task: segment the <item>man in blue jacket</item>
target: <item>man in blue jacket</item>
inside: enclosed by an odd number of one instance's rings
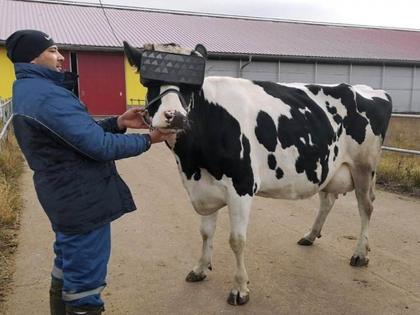
[[[34,183],[38,198],[50,221],[55,235],[54,251],[55,255],[50,292],[50,306],[52,315],[73,314],[101,314],[104,309],[100,294],[106,285],[105,281],[110,252],[110,222],[131,211],[136,209],[132,196],[127,186],[118,174],[114,161],[119,159],[136,156],[148,150],[152,143],[165,141],[170,135],[154,130],[147,134],[124,134],[127,128],[147,128],[142,117],[142,110],[129,110],[120,116],[97,122],[89,115],[86,108],[72,92],[77,78],[73,73],[62,73],[63,57],[49,35],[35,30],[21,30],[12,34],[6,41],[7,55],[14,64],[16,77],[13,87],[13,124],[17,140],[30,168],[34,171]]]

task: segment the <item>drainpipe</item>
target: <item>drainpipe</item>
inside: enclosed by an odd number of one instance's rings
[[[252,55],[249,55],[249,57],[248,61],[244,63],[244,64],[240,66],[240,78],[242,78],[243,70],[245,67],[249,65],[252,61]],[[242,62],[241,59],[240,62]]]

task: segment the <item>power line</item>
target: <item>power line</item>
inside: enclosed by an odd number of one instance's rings
[[[121,42],[117,36],[114,29],[111,24],[109,19],[106,13],[106,11],[103,5],[101,0],[98,0],[101,7],[106,20],[108,25],[109,25],[109,26],[114,37],[117,41],[119,43]]]

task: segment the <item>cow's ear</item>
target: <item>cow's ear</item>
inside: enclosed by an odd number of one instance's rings
[[[205,45],[199,44],[197,44],[195,48],[195,51],[199,53],[205,58],[207,58],[207,49],[203,46]]]
[[[128,42],[125,41],[123,42],[124,46],[124,52],[127,57],[129,64],[133,67],[137,68],[137,72],[140,68],[142,52],[142,51],[131,46]]]

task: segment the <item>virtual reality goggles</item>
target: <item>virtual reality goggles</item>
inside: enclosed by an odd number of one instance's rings
[[[203,45],[197,45],[196,50],[200,52],[201,56],[193,53],[189,55],[179,54],[154,50],[149,50],[145,49],[141,50],[132,47],[126,42],[124,42],[124,50],[130,64],[138,69],[140,76],[140,81],[144,87],[149,87],[163,85],[168,85],[185,86],[192,89],[200,89],[203,83],[205,74],[205,66],[207,52]]]

